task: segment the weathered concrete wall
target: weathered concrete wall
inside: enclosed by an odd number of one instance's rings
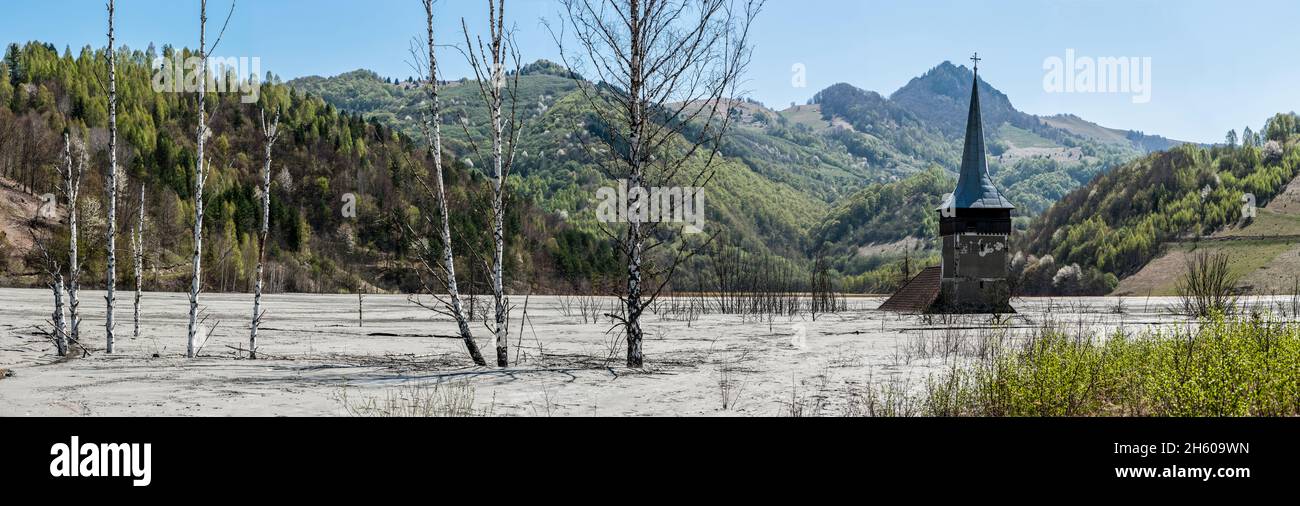
[[[943,237],[943,278],[1007,278],[1008,241],[1006,236],[996,235],[952,235]]]
[[[959,234],[943,236],[943,272],[939,298],[935,309],[939,312],[964,313],[977,313],[1012,312],[1010,305],[1010,285],[1008,279],[1008,237],[1001,235],[973,235]]]
[[[954,278],[941,280],[940,294],[934,308],[934,312],[947,313],[1015,313],[1010,304],[1010,286],[1007,278],[993,279]]]

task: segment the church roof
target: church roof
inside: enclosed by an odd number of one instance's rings
[[[926,267],[878,308],[879,310],[907,314],[923,314],[928,312],[939,297],[942,275],[942,266]]]
[[[956,188],[950,200],[945,201],[942,208],[970,209],[1012,209],[1016,208],[996,188],[988,171],[979,100],[979,81],[976,67],[971,98],[962,163]]]

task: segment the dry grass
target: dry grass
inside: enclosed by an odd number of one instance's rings
[[[456,380],[447,382],[406,385],[386,392],[381,396],[369,396],[359,399],[351,398],[346,388],[342,389],[336,398],[347,416],[362,417],[464,417],[491,416],[490,410],[479,410],[475,408],[475,388],[469,380]]]

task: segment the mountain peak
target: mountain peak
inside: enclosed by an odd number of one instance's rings
[[[949,60],[945,60],[928,71],[927,74],[936,72],[949,73],[965,73],[969,74],[970,71],[963,65],[958,65],[954,64]]]
[[[963,65],[956,65],[949,61],[944,61],[908,83],[890,96],[890,100],[906,108],[928,123],[941,129],[947,135],[956,139],[963,133],[975,75],[971,69]],[[1003,123],[1009,123],[1020,128],[1034,130],[1040,125],[1037,119],[1015,109],[1007,96],[995,88],[981,77],[978,82],[986,126],[995,130]]]
[[[969,97],[973,73],[968,67],[955,65],[949,61],[944,61],[920,76],[914,78],[906,85],[891,95],[892,99],[912,93],[933,94],[963,100]],[[981,91],[996,91],[981,79]]]

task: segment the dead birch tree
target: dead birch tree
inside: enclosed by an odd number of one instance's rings
[[[264,144],[264,157],[263,178],[261,190],[262,204],[262,221],[258,239],[258,261],[256,269],[255,292],[249,344],[249,353],[250,359],[256,359],[257,339],[257,332],[263,315],[260,305],[263,287],[263,278],[265,258],[265,247],[269,232],[270,190],[273,146],[278,138],[278,127],[281,114],[277,111],[272,122],[268,126],[264,109],[260,118]]]
[[[141,182],[139,192],[139,207],[137,216],[136,229],[132,237],[133,256],[134,260],[135,290],[133,321],[134,325],[133,338],[139,339],[140,335],[140,308],[142,295],[144,249],[145,207],[145,184]]]
[[[465,55],[475,75],[480,98],[488,109],[490,118],[491,163],[482,165],[491,167],[490,179],[493,193],[493,255],[490,270],[494,301],[495,317],[490,329],[494,336],[498,367],[509,366],[508,343],[508,300],[504,291],[504,260],[505,184],[513,162],[522,122],[518,109],[518,82],[521,67],[516,45],[505,29],[504,0],[488,0],[490,35],[486,45],[481,37],[473,38],[463,17],[462,24],[466,44]],[[467,121],[461,121],[462,126],[474,152],[482,160],[483,155],[468,128]],[[511,59],[514,67],[508,81],[506,70],[507,59]],[[503,110],[507,94],[510,99],[508,114]]]
[[[192,282],[189,296],[190,304],[187,339],[187,358],[194,358],[198,325],[198,299],[202,281],[202,230],[204,213],[203,202],[203,193],[208,168],[205,159],[205,145],[208,134],[205,103],[207,74],[206,31],[206,0],[201,0],[199,57],[202,62],[199,69],[197,103],[198,109],[197,144],[197,162],[194,185],[194,201],[195,205],[193,229]]]
[[[106,315],[105,327],[106,331],[106,353],[110,354],[114,353],[114,323],[116,264],[116,216],[118,185],[117,180],[117,113],[115,32],[114,28],[115,7],[114,0],[109,0],[107,5],[108,15],[108,45],[107,49],[109,81],[108,99],[109,105],[109,168],[105,185],[108,193],[107,212],[107,232]]]
[[[426,213],[424,218],[430,227],[440,229],[441,259],[437,258],[432,246],[426,240],[420,243],[421,254],[420,258],[425,272],[439,281],[447,294],[445,298],[440,295],[441,291],[423,281],[425,291],[435,298],[435,304],[425,304],[412,296],[412,302],[441,314],[454,318],[457,323],[459,335],[476,365],[485,366],[486,362],[473,338],[468,318],[465,314],[456,278],[455,262],[443,173],[441,131],[441,111],[433,21],[433,0],[422,0],[426,16],[427,38],[427,54],[421,56],[420,51],[412,49],[413,65],[428,80],[425,84],[427,109],[423,113],[422,129],[427,143],[428,154],[434,166],[434,184],[433,188],[420,176],[415,177],[428,195],[436,200],[441,223],[435,225]]]
[[[46,241],[37,231],[36,217],[28,226],[31,235],[41,254],[48,278],[48,286],[53,291],[54,309],[51,315],[52,336],[58,356],[67,356],[70,344],[77,341],[70,333],[70,328],[75,328],[76,315],[75,288],[71,289],[71,322],[66,318],[63,298],[65,291],[65,279],[62,273],[62,267],[46,245]],[[76,203],[82,169],[84,171],[84,154],[82,159],[83,165],[74,166],[70,135],[64,132],[64,149],[62,155],[62,170],[64,178],[64,192],[69,201],[69,215],[71,236],[71,265],[76,266]],[[75,287],[75,274],[70,274],[73,287]]]
[[[203,193],[208,174],[210,163],[205,160],[205,146],[207,138],[211,135],[206,107],[208,72],[208,54],[218,46],[231,16],[226,17],[226,22],[211,49],[206,46],[206,8],[207,0],[200,0],[200,40],[198,56],[200,60],[197,79],[198,88],[196,100],[198,112],[197,139],[197,155],[194,186],[194,205],[192,280],[189,297],[190,305],[187,338],[187,358],[193,358],[196,352],[197,336],[200,327],[198,302],[202,284],[202,232],[204,213]],[[231,7],[231,15],[236,5],[233,1]]]
[[[611,178],[626,181],[628,189],[627,217],[623,232],[605,231],[617,240],[627,263],[626,291],[620,295],[621,313],[608,315],[621,325],[627,345],[627,367],[643,366],[641,315],[669,283],[678,265],[700,249],[678,246],[660,268],[648,262],[653,249],[671,244],[671,234],[658,232],[662,221],[644,219],[649,209],[660,207],[648,201],[651,187],[672,186],[705,187],[712,178],[721,141],[730,124],[730,102],[736,98],[739,81],[751,57],[749,29],[765,0],[561,0],[566,18],[562,31],[551,30],[567,67],[594,79],[580,82],[579,90],[605,128],[601,140],[607,149],[589,151]],[[566,50],[565,33],[571,30],[577,51]],[[655,278],[658,286],[647,286]]]
[[[69,231],[69,247],[67,291],[68,297],[68,320],[69,338],[74,342],[79,339],[79,301],[78,297],[79,285],[78,219],[80,186],[87,161],[87,152],[85,146],[77,142],[78,153],[77,162],[74,166],[71,138],[66,132],[64,136],[65,144],[63,170],[63,188],[68,207]]]
[[[70,342],[76,342],[68,339],[67,326],[64,313],[63,295],[65,286],[61,266],[55,257],[49,250],[47,246],[48,239],[46,234],[38,233],[39,217],[34,217],[28,224],[29,233],[41,255],[48,279],[47,283],[53,294],[54,307],[49,323],[53,326],[49,336],[55,345],[57,355],[62,357],[67,355]]]

